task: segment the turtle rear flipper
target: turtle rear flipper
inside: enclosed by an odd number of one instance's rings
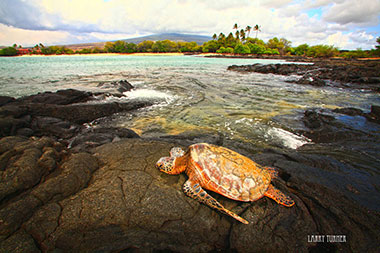
[[[189,181],[186,181],[183,187],[184,193],[190,197],[203,203],[210,207],[218,210],[223,213],[228,215],[245,224],[248,224],[249,222],[232,212],[227,209],[215,199],[204,190],[203,189],[198,183],[191,180],[187,180]]]
[[[272,184],[269,184],[267,191],[264,194],[265,196],[270,198],[277,202],[279,204],[289,207],[293,206],[295,203],[293,199],[283,193],[279,190],[275,188]]]

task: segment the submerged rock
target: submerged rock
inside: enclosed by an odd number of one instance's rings
[[[368,116],[369,119],[375,121],[375,122],[380,123],[380,106],[378,106],[372,105],[371,107],[371,111]]]
[[[116,86],[117,86],[117,90],[121,93],[132,90],[134,87],[126,80],[122,80],[120,81],[111,83]]]
[[[108,83],[104,82],[99,83],[98,86],[99,87],[103,89],[107,89],[114,90],[118,91],[120,93],[124,93],[124,92],[132,90],[134,87],[126,80],[119,80],[121,81],[116,81]]]

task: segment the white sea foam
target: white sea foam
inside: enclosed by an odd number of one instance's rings
[[[249,119],[244,117],[235,121],[236,124],[244,123],[249,126],[251,125],[254,120],[253,119]]]
[[[145,82],[146,81],[132,81],[130,82],[132,85],[133,86],[135,87],[143,85]]]
[[[159,91],[155,90],[147,89],[133,89],[133,90],[126,92],[122,93],[128,98],[131,99],[145,99],[162,100],[166,101],[168,103],[173,102],[171,101],[175,100],[175,96]]]
[[[95,96],[96,100],[86,102],[86,103],[93,104],[101,103],[118,102],[126,102],[129,100],[135,100],[139,99],[144,100],[152,100],[158,102],[164,102],[168,104],[176,100],[177,96],[174,96],[170,94],[154,90],[148,89],[133,89],[130,91],[124,92],[123,95],[125,96],[118,97],[120,96],[108,95],[105,96],[104,94],[97,96]]]
[[[289,148],[296,149],[299,147],[303,146],[304,144],[312,142],[311,141],[311,140],[303,136],[296,135],[288,131],[278,128],[271,128],[267,133],[268,137],[272,138],[272,139],[276,140],[276,139],[280,141],[282,145]]]

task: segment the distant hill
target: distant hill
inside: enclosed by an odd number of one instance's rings
[[[212,39],[212,37],[200,35],[183,34],[177,33],[164,33],[160,34],[157,34],[140,37],[125,39],[123,40],[129,43],[133,43],[137,44],[145,40],[157,41],[160,40],[166,40],[166,39],[177,42],[180,41],[186,42],[190,42],[195,41],[197,44],[202,45],[203,43],[208,41]]]
[[[186,42],[190,42],[195,41],[197,44],[201,45],[205,42],[212,40],[212,37],[200,35],[183,34],[177,33],[164,33],[160,34],[157,34],[140,37],[133,38],[127,39],[119,39],[129,43],[133,43],[137,44],[143,41],[148,40],[155,41],[162,40],[166,40],[166,39],[177,42],[180,41]],[[93,43],[86,43],[76,44],[64,45],[64,46],[73,50],[80,50],[86,48],[94,48],[96,47],[103,48],[106,42],[97,42]]]
[[[102,48],[104,47],[106,42],[97,42],[93,43],[84,43],[78,44],[62,45],[65,46],[67,48],[71,49],[75,51],[75,50],[79,50],[87,48],[91,48],[90,49],[98,47],[98,48]]]

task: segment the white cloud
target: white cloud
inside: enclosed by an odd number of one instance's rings
[[[48,42],[61,40],[65,43],[72,39],[74,43],[87,40],[91,41],[95,40],[122,39],[136,35],[143,35],[153,33],[171,32],[194,33],[208,35],[233,32],[232,25],[238,23],[242,28],[259,24],[262,30],[259,34],[259,38],[266,40],[274,36],[284,37],[293,42],[293,46],[304,43],[315,44],[334,42],[340,35],[348,39],[346,46],[352,46],[357,42],[364,48],[372,48],[373,39],[367,39],[375,36],[365,30],[365,26],[375,26],[379,24],[380,0],[368,0],[365,4],[359,0],[261,0],[257,1],[241,0],[161,0],[154,1],[146,0],[114,0],[110,1],[98,0],[31,0],[27,1],[19,0],[0,0],[0,23],[20,29],[29,37],[33,34],[52,34],[51,38],[46,38]],[[22,32],[8,28],[9,35],[1,37],[0,44],[5,44],[6,38],[10,39],[14,36],[19,39]],[[317,15],[310,17],[306,12],[316,8],[322,11],[322,18]],[[35,30],[39,33],[26,33]],[[361,31],[362,35],[358,37],[357,32]],[[255,36],[253,31],[250,36]]]
[[[24,29],[16,28],[0,24],[0,45],[7,46],[13,45],[15,43],[19,45],[28,46],[33,46],[42,42],[44,44],[50,45],[59,44],[70,41],[74,39],[68,32],[51,31],[28,30]]]
[[[304,1],[303,5],[305,9],[309,9],[318,8],[324,7],[330,5],[332,1],[330,0],[306,0],[308,1]]]
[[[363,31],[359,31],[357,32],[352,32],[348,34],[350,42],[353,45],[350,45],[350,48],[360,48],[364,49],[367,48],[367,45],[371,45],[368,49],[375,48],[374,46],[377,45],[376,41],[376,37]]]
[[[29,30],[17,28],[0,24],[0,46],[9,46],[15,43],[24,47],[33,46],[37,44],[42,43],[45,45],[60,45],[80,43],[93,42],[108,41],[117,40],[121,38],[126,38],[142,36],[147,34],[141,34],[137,33],[133,34],[115,33],[103,33],[95,32],[83,34],[81,33],[71,33],[67,31],[57,31],[35,30]]]
[[[332,34],[328,36],[326,40],[328,45],[333,45],[336,47],[341,48],[345,48],[348,42],[349,42],[349,38],[348,35],[345,35],[341,33],[343,32],[339,32]]]
[[[260,2],[259,0],[260,6],[271,8],[280,8],[288,5],[292,3],[294,1],[292,0],[261,0]]]
[[[329,22],[334,22],[345,25],[346,24],[369,25],[375,25],[379,23],[380,4],[380,0],[371,0],[367,1],[359,0],[349,0],[347,1],[341,1],[333,4],[323,16],[323,20],[324,19]]]

